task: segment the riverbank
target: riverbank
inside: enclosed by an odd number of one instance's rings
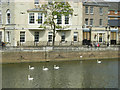
[[[100,48],[98,49],[90,49],[86,50],[88,49],[84,50],[86,49],[80,50],[82,49],[78,50],[74,49],[69,50],[65,49],[56,50],[48,49],[50,50],[38,50],[34,51],[36,50],[18,51],[5,51],[1,52],[2,56],[2,61],[0,63],[18,63],[33,62],[39,62],[54,61],[66,61],[81,60],[87,60],[102,59],[109,59],[120,58],[119,51],[119,49],[106,49]]]

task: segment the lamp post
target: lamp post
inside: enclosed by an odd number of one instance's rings
[[[106,28],[107,36],[107,46],[111,45],[110,44],[109,37],[110,39],[109,31],[110,33],[110,28],[109,24],[104,28]]]

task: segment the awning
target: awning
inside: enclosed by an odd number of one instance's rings
[[[86,32],[90,32],[90,29],[88,28],[83,28],[83,31]]]

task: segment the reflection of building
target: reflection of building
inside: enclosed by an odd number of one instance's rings
[[[105,28],[108,22],[107,21],[107,15],[108,9],[108,5],[103,3],[90,2],[88,3],[89,2],[84,2],[83,5],[83,44],[86,44],[92,42],[90,41],[95,42],[96,42],[96,41],[102,44],[105,44],[103,43],[107,42],[107,32]]]
[[[9,2],[9,0],[6,2],[2,2],[2,4],[0,4],[0,39],[8,43],[8,45],[13,46],[17,46],[21,45],[28,46],[34,46],[52,45],[53,33],[53,31],[47,26],[46,30],[42,25],[45,20],[45,18],[44,11],[39,8],[42,5],[40,4],[49,3],[47,2],[39,2],[39,0],[29,0],[27,3],[23,0],[20,2],[18,2],[15,0],[17,2]],[[72,1],[69,1],[70,4],[74,10],[73,15],[66,16],[60,15],[62,16],[57,16],[57,21],[56,19],[57,24],[66,27],[62,29],[57,29],[56,32],[55,45],[75,45],[88,44],[91,42],[99,42],[102,44],[103,44],[111,39],[107,38],[110,32],[108,28],[107,31],[105,27],[106,27],[108,23],[107,20],[108,9],[108,5],[99,3],[91,3],[79,2],[75,2],[71,0]]]
[[[119,43],[117,41],[120,41],[120,11],[119,9],[120,3],[116,2],[111,2],[107,3],[109,4],[108,19],[108,22],[111,28],[111,44],[114,44]],[[119,38],[118,36],[119,33]],[[118,31],[118,29],[119,29],[119,30]],[[119,40],[118,40],[118,39],[119,39]]]

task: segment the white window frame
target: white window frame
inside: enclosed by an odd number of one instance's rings
[[[25,34],[26,34],[25,31],[20,31],[20,38],[20,42],[23,43],[26,41],[25,38],[26,35]],[[24,33],[23,36],[21,33]],[[21,39],[22,39],[22,40],[21,41]]]
[[[43,13],[38,13],[38,24],[42,24],[43,22]],[[39,20],[40,19],[42,20]]]
[[[39,42],[39,32],[34,32],[34,42]]]
[[[35,24],[35,13],[29,13],[29,17],[29,24]],[[32,23],[30,23],[30,22],[32,18],[34,22]],[[34,14],[32,15],[30,15],[30,14]]]
[[[103,24],[103,19],[100,19],[99,21],[99,25],[102,26]]]
[[[70,20],[69,15],[65,15],[65,23],[66,25],[70,24]],[[67,23],[66,24],[66,22],[67,22]]]
[[[85,24],[88,25],[88,20],[89,22],[88,18],[85,18]],[[86,22],[86,20],[87,20],[87,21]]]
[[[6,15],[6,24],[10,24],[11,22],[11,14],[9,10],[7,10]]]
[[[61,42],[65,42],[65,32],[61,32]]]
[[[85,6],[85,14],[89,14],[89,7],[87,6]]]
[[[52,42],[53,40],[53,32],[48,32],[48,42]]]
[[[39,5],[39,0],[34,0],[34,4],[36,5]]]
[[[99,10],[100,15],[103,15],[103,7],[100,7]]]
[[[59,16],[57,16],[57,24],[62,24],[62,14]],[[59,17],[60,17],[60,18],[59,19]]]
[[[6,35],[7,33],[7,38],[6,42],[10,42],[10,32],[8,30],[7,32]]]
[[[90,8],[90,14],[93,14],[94,13],[94,9],[92,5]]]
[[[90,19],[90,25],[93,26],[93,19]]]
[[[78,32],[74,32],[73,39],[74,42],[77,42],[78,40]]]

